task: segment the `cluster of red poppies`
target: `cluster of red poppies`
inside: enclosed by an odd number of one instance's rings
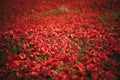
[[[97,0],[5,0],[1,0],[0,7],[1,11],[0,12],[0,66],[0,80],[119,80],[120,78],[120,33],[120,29],[119,25],[120,21],[120,13],[119,8],[120,6],[117,0],[103,0],[105,1]]]

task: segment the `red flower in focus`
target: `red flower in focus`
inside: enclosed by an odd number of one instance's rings
[[[19,56],[21,59],[25,59],[27,57],[24,53],[20,53]]]
[[[62,72],[58,75],[61,77],[61,80],[70,80],[70,76],[64,72]]]
[[[39,74],[37,72],[33,71],[30,73],[32,76],[39,77]]]
[[[65,62],[70,62],[70,58],[66,56],[61,59],[61,60]]]

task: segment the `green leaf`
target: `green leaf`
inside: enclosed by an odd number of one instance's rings
[[[79,50],[78,51],[79,54],[84,54],[85,52],[85,50],[83,49]]]
[[[21,37],[20,39],[20,43],[23,44],[24,44],[25,40],[24,42],[24,38]]]
[[[64,70],[64,68],[60,68],[56,69],[57,74],[58,74]]]
[[[46,55],[42,54],[40,57],[44,60],[49,60],[47,59],[51,56],[50,55]]]
[[[64,6],[60,6],[59,9],[61,12],[69,12],[68,8]]]
[[[84,69],[86,70],[84,71],[89,72],[89,69],[87,68]]]
[[[0,60],[4,59],[7,55],[7,54],[0,49]]]
[[[100,21],[107,21],[107,17],[106,19],[105,15],[101,15],[99,18]]]
[[[111,13],[111,17],[120,16],[120,10],[119,12],[115,12]]]
[[[18,54],[20,52],[20,48],[17,44],[15,47],[9,49],[12,54]]]
[[[56,11],[51,11],[51,15],[52,14],[56,16],[58,15],[58,12]]]

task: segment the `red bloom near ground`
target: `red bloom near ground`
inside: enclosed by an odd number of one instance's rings
[[[119,80],[120,78],[120,11],[120,7],[119,0],[61,0],[0,0],[0,80]]]

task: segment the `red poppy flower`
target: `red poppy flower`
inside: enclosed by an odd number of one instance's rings
[[[27,56],[26,57],[25,53],[20,53],[19,56],[21,59],[25,59]]]

